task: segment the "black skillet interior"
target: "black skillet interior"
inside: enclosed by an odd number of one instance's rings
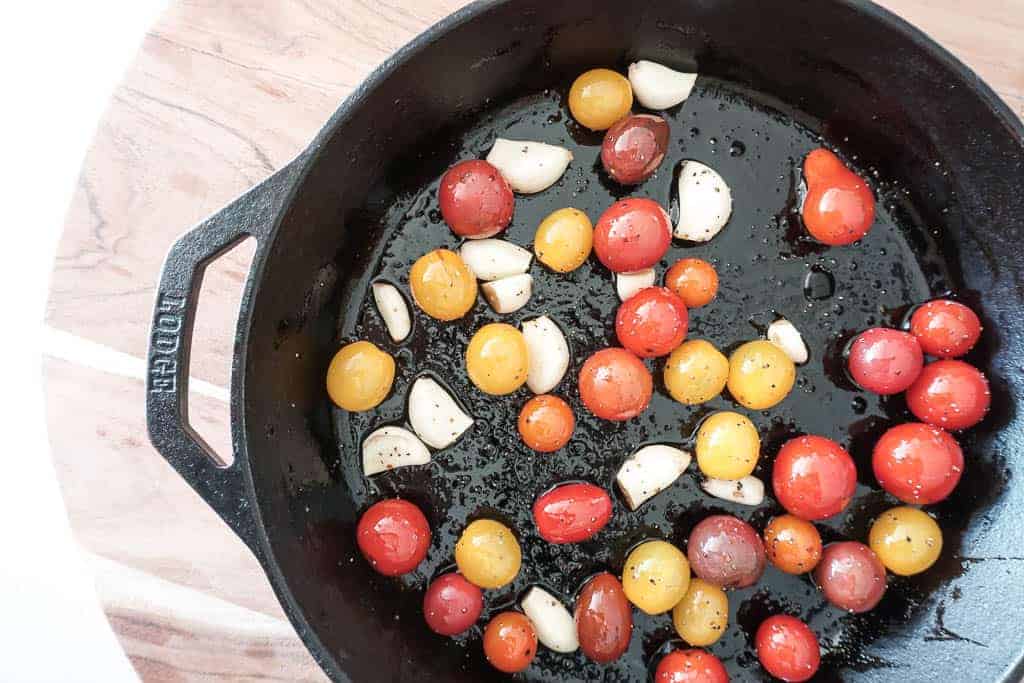
[[[759,335],[778,313],[792,319],[807,337],[813,353],[789,399],[767,412],[748,413],[763,433],[762,477],[783,440],[801,432],[820,433],[848,446],[858,463],[860,487],[848,512],[820,526],[825,539],[864,539],[872,517],[895,502],[880,491],[870,472],[869,449],[881,431],[908,418],[904,402],[857,392],[844,377],[838,357],[852,332],[874,325],[899,325],[911,305],[948,292],[980,311],[987,328],[982,344],[968,358],[989,372],[994,408],[982,426],[961,437],[968,461],[963,481],[951,499],[933,508],[947,536],[941,562],[921,578],[891,580],[881,607],[866,615],[845,615],[823,603],[808,580],[768,570],[760,585],[730,594],[731,629],[713,648],[738,681],[764,678],[751,649],[752,634],[763,617],[781,610],[809,620],[826,651],[819,680],[914,680],[974,672],[980,680],[996,680],[1021,654],[1024,617],[1024,541],[1018,531],[1024,497],[1012,479],[1022,471],[1022,421],[1012,401],[1024,380],[1022,255],[1015,245],[1024,236],[1021,133],[959,67],[921,38],[862,2],[691,2],[483,3],[414,45],[327,127],[257,276],[244,377],[245,437],[256,497],[267,536],[268,570],[300,630],[332,676],[364,680],[477,680],[493,675],[480,653],[479,628],[451,642],[428,632],[419,609],[425,582],[451,565],[454,541],[468,519],[494,515],[516,529],[524,550],[524,568],[513,585],[487,594],[487,614],[509,606],[526,586],[540,582],[569,601],[584,579],[598,570],[620,571],[626,549],[645,537],[665,538],[683,547],[691,526],[708,514],[727,510],[761,527],[780,508],[770,499],[754,511],[707,499],[692,473],[634,514],[617,497],[614,521],[591,542],[553,547],[539,540],[528,513],[534,497],[557,482],[587,479],[610,489],[617,466],[639,443],[691,443],[695,425],[710,410],[736,407],[725,397],[693,410],[673,403],[659,385],[650,411],[621,426],[595,420],[580,405],[573,377],[588,353],[615,342],[611,322],[617,302],[610,274],[593,260],[571,276],[558,276],[534,264],[535,296],[509,323],[546,312],[567,331],[574,364],[558,391],[573,404],[579,426],[569,447],[551,456],[532,455],[518,442],[514,422],[527,390],[502,398],[485,397],[467,381],[462,354],[473,331],[498,317],[482,302],[463,320],[443,326],[418,313],[410,342],[391,345],[368,297],[368,283],[380,276],[406,287],[409,264],[428,249],[458,244],[437,213],[437,178],[456,159],[484,156],[495,136],[536,139],[569,146],[576,158],[559,185],[535,197],[519,197],[508,239],[529,246],[538,221],[555,208],[575,206],[594,218],[625,191],[607,180],[596,161],[601,138],[574,125],[563,100],[569,83],[582,69],[648,58],[703,73],[693,97],[667,114],[673,131],[668,157],[656,176],[628,193],[671,205],[673,172],[682,159],[698,159],[718,169],[733,188],[735,210],[727,230],[706,246],[674,244],[659,270],[684,254],[713,260],[723,282],[718,300],[691,315],[691,337],[706,337],[725,350]],[[428,466],[389,473],[368,481],[360,475],[359,443],[371,428],[403,420],[405,395],[413,377],[426,371],[444,380],[478,421],[469,433]],[[832,146],[872,181],[880,214],[872,233],[857,247],[826,249],[805,240],[794,214],[799,192],[799,162],[809,148]],[[430,554],[418,571],[397,581],[377,577],[359,556],[352,531],[359,512],[376,499],[405,496],[425,509],[435,534]],[[338,343],[366,337],[394,353],[399,366],[394,393],[379,409],[359,416],[331,410],[323,389],[324,370]],[[670,619],[635,615],[636,633],[624,659],[605,667],[543,650],[524,678],[541,680],[640,680],[672,635]]]

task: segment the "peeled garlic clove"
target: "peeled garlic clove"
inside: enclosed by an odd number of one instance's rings
[[[767,330],[767,337],[769,341],[781,348],[792,361],[797,364],[806,363],[809,357],[809,353],[800,333],[791,322],[785,319],[780,319],[770,324]]]
[[[498,239],[479,239],[465,242],[460,250],[460,256],[477,278],[486,281],[492,281],[528,272],[532,259],[532,252],[512,243]]]
[[[375,474],[400,467],[426,464],[431,461],[431,454],[422,441],[409,431],[401,427],[390,426],[377,429],[366,438],[362,445],[363,469],[365,476],[371,476]]]
[[[450,394],[436,381],[430,377],[422,376],[415,380],[409,394],[408,419],[414,431],[427,445],[437,449],[445,448],[455,442],[473,423],[473,418],[466,414]]]
[[[624,462],[616,477],[617,484],[623,493],[630,508],[634,510],[646,501],[667,488],[684,472],[691,462],[691,455],[686,451],[666,445],[651,445],[640,449]]]
[[[375,303],[388,331],[393,341],[400,342],[408,336],[411,330],[411,319],[408,305],[405,299],[396,287],[390,283],[378,282],[371,286]]]
[[[480,286],[485,298],[495,311],[500,314],[505,314],[514,312],[526,305],[532,294],[532,276],[528,274],[520,274],[485,283]]]
[[[488,162],[496,166],[515,192],[530,194],[540,192],[554,184],[563,174],[573,157],[572,153],[564,148],[539,142],[519,141],[497,138],[487,158]]]
[[[684,161],[681,166],[678,183],[679,221],[675,230],[675,237],[696,242],[705,242],[711,240],[727,223],[732,213],[732,199],[730,189],[719,173],[704,164],[694,161]]]
[[[688,98],[694,86],[698,74],[675,71],[665,66],[651,61],[641,60],[630,65],[628,69],[628,77],[637,101],[646,108],[656,110],[668,109],[679,104]]]
[[[763,502],[765,487],[761,480],[753,476],[748,476],[738,480],[709,479],[700,484],[705,492],[717,498],[749,506],[757,506]]]
[[[656,271],[652,268],[626,273],[616,273],[616,290],[621,301],[625,301],[641,290],[653,286],[656,280]]]
[[[548,592],[536,586],[531,588],[520,602],[521,609],[533,625],[538,640],[547,648],[560,653],[571,653],[578,649],[579,645],[574,618],[563,604]]]
[[[559,384],[568,369],[570,358],[569,349],[565,336],[557,325],[548,316],[542,316],[533,320],[522,322],[522,332],[527,345],[529,360],[527,387],[536,394],[549,393]]]

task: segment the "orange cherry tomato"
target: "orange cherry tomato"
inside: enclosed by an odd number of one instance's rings
[[[796,575],[809,572],[815,568],[821,558],[822,550],[822,540],[816,528],[809,522],[792,515],[786,514],[774,518],[768,523],[764,533],[764,545],[769,561],[781,571]]]
[[[523,406],[518,421],[518,429],[524,443],[533,450],[545,453],[556,451],[565,446],[574,431],[575,420],[571,407],[561,398],[551,395],[540,395],[531,399]]]
[[[651,399],[653,391],[653,380],[650,372],[639,358],[625,349],[617,348],[606,348],[595,353],[588,358],[581,369],[578,382],[581,399],[588,409],[599,418],[615,421],[624,421],[636,416],[645,410]]]
[[[526,669],[535,657],[537,649],[537,637],[534,629],[528,618],[521,613],[509,611],[499,614],[490,621],[485,629],[483,645],[486,658],[491,665],[504,673],[515,673]]]
[[[865,181],[847,168],[837,156],[828,150],[819,148],[811,152],[804,161],[804,175],[807,185],[807,192],[802,211],[803,221],[808,231],[816,240],[832,246],[848,245],[862,238],[870,231],[875,215],[875,199]]]
[[[622,346],[642,358],[649,358],[667,355],[684,341],[688,328],[688,312],[683,300],[666,288],[656,287],[649,287],[639,291],[621,304],[617,312],[615,329],[617,337]]]
[[[718,277],[714,266],[708,262],[697,258],[685,258],[676,262],[668,271],[665,278],[665,286],[671,290],[683,300],[687,308],[694,308],[706,305],[716,297],[718,289]]]

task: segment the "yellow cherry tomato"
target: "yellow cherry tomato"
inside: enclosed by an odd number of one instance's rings
[[[788,395],[794,383],[796,371],[793,361],[776,345],[766,340],[756,340],[744,344],[734,351],[730,358],[729,376],[727,386],[734,399],[748,409],[759,410],[769,408],[779,403]]]
[[[585,213],[573,208],[563,208],[552,213],[543,220],[537,229],[534,242],[534,250],[539,261],[556,272],[566,273],[574,270],[582,265],[590,254],[593,243],[593,229],[591,221]]]
[[[626,559],[622,579],[623,589],[628,599],[641,610],[652,615],[661,614],[673,608],[685,595],[690,583],[690,567],[686,556],[674,546],[664,541],[657,540],[645,542],[635,548]]]
[[[328,394],[333,402],[343,409],[354,412],[365,411],[377,406],[385,399],[391,389],[395,373],[395,363],[393,358],[370,342],[358,341],[347,345],[337,351],[328,368],[326,381]]]
[[[428,315],[439,320],[448,321],[458,319],[467,313],[475,303],[477,294],[477,280],[468,267],[456,253],[446,249],[437,249],[422,256],[412,266],[409,276],[410,287],[414,301]]]
[[[520,570],[522,557],[520,547],[512,531],[506,526],[496,521],[488,519],[481,519],[470,523],[462,533],[455,547],[455,559],[459,572],[469,581],[480,588],[489,589],[496,589],[508,584],[514,579]]]
[[[573,118],[582,125],[594,131],[606,130],[629,113],[633,102],[633,96],[630,83],[624,76],[612,70],[599,68],[588,71],[579,76],[572,84],[569,95],[569,106]]]
[[[672,615],[673,623],[680,637],[690,645],[696,647],[706,647],[716,642],[724,633],[728,624],[728,614],[729,608],[727,595],[720,587],[699,578],[693,578],[685,595],[673,609]]]
[[[887,569],[897,575],[907,576],[920,573],[928,569],[937,561],[942,549],[942,534],[939,526],[933,518],[919,509],[905,506],[893,508],[883,513],[873,524],[869,533],[869,545]]]
[[[719,395],[725,387],[729,374],[729,360],[708,341],[698,339],[685,342],[674,350],[669,356],[664,369],[664,380],[669,393],[675,400],[688,405],[694,405],[706,402]]]
[[[696,454],[699,468],[703,474],[710,478],[732,480],[740,479],[751,474],[756,466],[760,451],[760,442],[757,430],[751,421],[739,413],[724,411],[711,414],[701,425],[698,431],[696,445]]]
[[[491,323],[478,330],[470,341],[466,354],[467,371],[472,382],[483,392],[494,395],[505,395],[513,392],[526,382],[529,363],[528,351],[525,340],[521,332],[513,326],[502,323]]]

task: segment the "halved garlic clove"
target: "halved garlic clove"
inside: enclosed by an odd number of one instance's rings
[[[780,319],[770,324],[767,330],[767,337],[769,341],[781,348],[792,361],[797,364],[806,363],[809,357],[808,349],[800,333],[791,322],[785,319]]]
[[[759,505],[763,502],[765,489],[764,484],[761,480],[753,476],[748,476],[738,480],[709,479],[700,484],[704,491],[717,498],[744,505],[753,506]]]
[[[401,427],[389,426],[377,429],[365,439],[362,445],[363,471],[365,476],[369,476],[400,467],[426,464],[431,461],[430,452],[421,440],[413,433]]]
[[[628,69],[628,77],[637,101],[647,109],[662,110],[676,106],[688,98],[695,84],[698,74],[677,71],[655,62],[641,60],[630,65]]]
[[[528,274],[520,274],[485,283],[480,286],[485,298],[495,311],[500,314],[505,314],[514,312],[526,305],[532,294],[532,276]]]
[[[562,176],[574,156],[568,149],[540,142],[520,141],[498,138],[489,153],[486,160],[498,169],[515,192],[530,194],[542,191],[554,184]]]
[[[531,252],[513,243],[498,239],[467,240],[460,249],[460,257],[479,280],[492,281],[525,273],[529,270],[533,256]]]
[[[699,242],[709,241],[723,229],[732,214],[732,200],[730,188],[716,171],[697,161],[684,161],[681,166],[678,183],[679,220],[674,233],[676,238]]]
[[[666,445],[652,445],[641,448],[624,462],[616,477],[617,484],[625,497],[630,509],[635,510],[646,501],[667,488],[684,472],[691,462],[691,455],[686,451]]]
[[[415,380],[409,393],[408,418],[413,430],[428,445],[437,449],[445,448],[455,442],[473,423],[473,418],[466,414],[450,394],[436,380],[426,376],[421,376]]]
[[[616,287],[617,293],[621,301],[625,301],[641,290],[653,286],[656,280],[656,271],[652,268],[626,273],[616,273]]]
[[[548,592],[536,586],[531,588],[520,602],[520,606],[534,627],[538,640],[546,647],[558,653],[571,653],[578,649],[579,643],[574,618],[563,604]]]
[[[536,394],[549,393],[559,384],[568,369],[570,358],[568,343],[561,329],[547,316],[542,316],[533,320],[522,322],[522,332],[527,345],[529,360],[527,387]]]
[[[393,341],[401,342],[408,336],[411,330],[411,318],[407,301],[393,284],[378,281],[371,286],[375,303],[388,331]]]

